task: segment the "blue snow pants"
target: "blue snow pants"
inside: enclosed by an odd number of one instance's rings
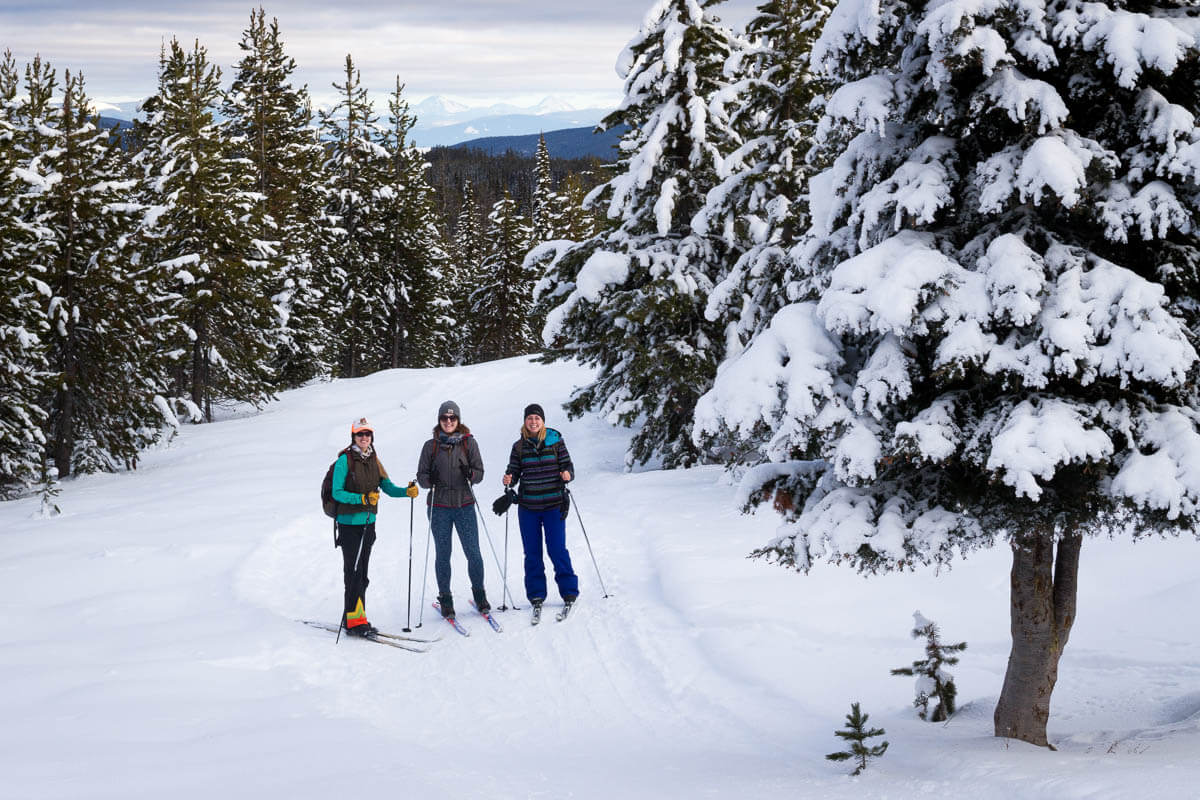
[[[573,569],[565,541],[565,524],[558,507],[537,511],[518,507],[518,518],[524,552],[525,587],[527,597],[531,602],[545,599],[547,595],[547,583],[542,546],[544,533],[545,549],[554,567],[555,579],[560,595],[565,599],[578,596],[578,579]]]

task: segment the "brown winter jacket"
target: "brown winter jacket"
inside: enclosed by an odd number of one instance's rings
[[[470,484],[478,484],[483,480],[484,469],[478,445],[467,426],[460,424],[454,434],[447,436],[441,432],[440,427],[435,426],[433,437],[422,446],[417,469],[417,481],[422,488],[433,489],[428,495],[427,503],[435,506],[456,508],[470,505],[473,501],[463,466],[468,467]]]

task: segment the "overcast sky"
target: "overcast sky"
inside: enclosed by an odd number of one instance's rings
[[[306,83],[319,105],[332,97],[331,81],[337,80],[349,52],[373,95],[386,94],[399,74],[410,102],[441,94],[475,105],[501,101],[530,105],[550,95],[581,105],[608,106],[619,101],[622,86],[613,69],[618,53],[635,33],[652,0],[380,0],[373,2],[293,1],[263,5],[268,15],[278,18],[287,53],[297,61],[297,83]],[[97,100],[117,103],[141,99],[154,90],[160,44],[174,36],[188,46],[196,38],[207,48],[211,60],[222,67],[227,85],[239,53],[238,44],[253,2],[147,0],[0,0],[0,49],[9,48],[20,66],[38,53],[58,69],[83,70],[89,93]],[[729,24],[741,26],[761,0],[727,0],[716,13]]]

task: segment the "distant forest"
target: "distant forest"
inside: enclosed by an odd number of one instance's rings
[[[532,216],[534,191],[537,179],[535,158],[510,151],[495,156],[483,150],[465,147],[434,147],[425,154],[431,166],[425,176],[434,191],[434,201],[440,217],[447,226],[446,233],[452,236],[457,232],[454,228],[462,203],[464,181],[472,182],[478,208],[482,212],[492,208],[508,191],[523,216]],[[567,159],[555,158],[551,151],[550,165],[553,183],[557,190],[568,176],[575,175],[585,191],[589,191],[605,179],[603,162],[596,157]]]

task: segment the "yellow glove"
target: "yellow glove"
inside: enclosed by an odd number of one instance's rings
[[[379,500],[380,494],[378,490],[369,493],[365,495],[366,501],[364,504],[369,505],[377,505]]]
[[[406,490],[406,496],[410,498],[414,498],[418,497],[419,493],[418,487],[416,486],[415,482],[410,482]]]

